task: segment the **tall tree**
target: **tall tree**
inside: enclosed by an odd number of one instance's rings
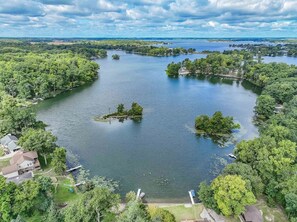
[[[46,156],[54,151],[54,149],[56,146],[55,142],[57,140],[55,136],[53,136],[51,132],[43,130],[44,129],[27,129],[23,134],[19,141],[20,147],[21,145],[23,149],[31,151],[35,151],[42,155],[43,156],[45,160],[45,164],[47,164],[47,160]]]
[[[217,203],[219,209],[225,216],[229,216],[233,215],[237,216],[245,211],[245,206],[250,205],[256,203],[256,199],[252,191],[248,189],[246,182],[243,180],[241,176],[233,175],[227,175],[225,176],[220,176],[213,180],[211,187],[214,193],[214,198]]]
[[[258,118],[265,120],[266,119],[270,118],[274,113],[276,102],[274,98],[268,95],[262,95],[258,97],[257,100],[255,108],[255,112]]]
[[[63,174],[66,170],[66,149],[62,147],[59,147],[54,149],[52,161],[52,165],[54,169],[55,173],[59,174],[59,175]]]
[[[125,210],[121,213],[118,219],[118,222],[132,222],[130,221],[139,222],[150,222],[150,216],[147,210],[145,205],[144,205],[140,202],[138,200],[134,200],[127,203]]]
[[[65,222],[71,222],[75,221],[86,222],[102,222],[105,218],[110,216],[110,214],[114,214],[114,210],[118,205],[120,200],[119,195],[115,194],[104,188],[94,188],[93,190],[86,192],[81,196],[79,200],[78,200],[66,209],[64,216],[65,216]]]

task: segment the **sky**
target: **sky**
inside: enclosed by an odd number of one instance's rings
[[[116,37],[194,37],[200,38],[213,37],[297,37],[297,0],[175,0],[0,0],[0,37],[99,37],[103,38]]]

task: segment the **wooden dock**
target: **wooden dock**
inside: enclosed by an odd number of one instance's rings
[[[81,168],[83,166],[81,165],[74,167],[67,170],[65,171],[68,173],[76,170]]]

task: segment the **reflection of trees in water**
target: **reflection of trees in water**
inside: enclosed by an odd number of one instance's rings
[[[230,143],[234,141],[235,137],[232,134],[228,135],[210,135],[203,133],[199,134],[201,133],[196,133],[196,134],[198,138],[202,138],[206,139],[209,138],[211,139],[213,143],[217,144],[221,147],[224,147]]]
[[[140,123],[142,119],[142,117],[138,117],[130,118],[127,117],[123,118],[118,118],[118,121],[122,123],[126,120],[130,119],[135,123]]]

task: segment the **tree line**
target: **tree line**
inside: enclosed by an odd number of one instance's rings
[[[289,44],[268,44],[270,45],[264,44],[231,44],[228,46],[232,47],[241,48],[247,50],[255,55],[266,56],[273,56],[271,57],[278,56],[283,56],[296,57],[297,55],[297,44],[291,43]]]
[[[166,72],[168,76],[173,77],[177,77],[179,74],[178,70],[182,67],[186,69],[192,75],[197,75],[201,74],[206,75],[228,75],[236,77],[243,77],[243,75],[248,69],[248,68],[254,64],[253,57],[250,53],[244,52],[234,51],[226,51],[222,53],[215,52],[208,54],[206,58],[196,59],[192,61],[186,58],[184,61],[177,63],[171,62],[173,63],[168,64]]]

